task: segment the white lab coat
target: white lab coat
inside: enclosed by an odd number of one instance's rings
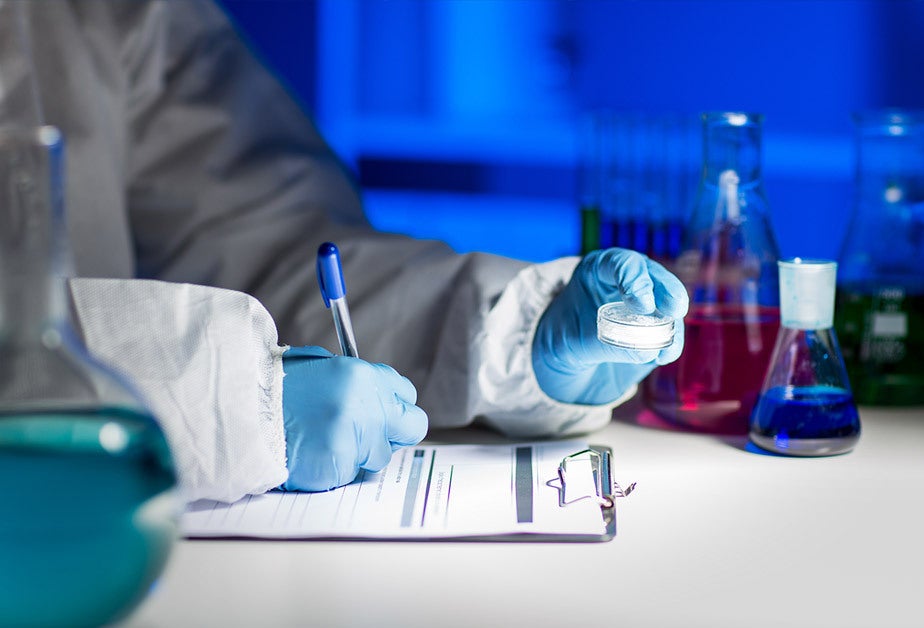
[[[282,354],[286,344],[337,347],[330,314],[323,306],[313,268],[317,245],[329,239],[340,246],[356,335],[362,358],[390,364],[413,381],[433,427],[465,426],[478,418],[514,437],[559,436],[595,430],[610,421],[611,407],[559,404],[541,392],[531,369],[530,349],[533,330],[546,305],[570,277],[576,258],[535,265],[487,254],[458,255],[443,244],[374,231],[364,216],[357,191],[306,115],[273,77],[251,55],[220,10],[208,2],[117,2],[79,0],[29,4],[37,80],[46,122],[61,127],[67,142],[67,218],[77,280],[71,282],[76,325],[93,353],[134,379],[166,431],[188,499],[207,497],[230,500],[276,486],[286,479],[284,434],[281,420]]]

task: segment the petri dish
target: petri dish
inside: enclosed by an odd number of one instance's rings
[[[598,310],[597,321],[597,335],[599,340],[608,344],[629,349],[659,349],[667,347],[673,342],[674,328],[674,320],[656,310],[649,314],[640,314],[630,311],[623,302],[613,302],[602,305]]]

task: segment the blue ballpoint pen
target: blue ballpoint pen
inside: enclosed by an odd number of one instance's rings
[[[346,299],[346,290],[338,248],[332,242],[325,242],[319,247],[317,257],[317,275],[320,288],[326,307],[331,310],[342,353],[346,356],[358,357],[358,352]]]

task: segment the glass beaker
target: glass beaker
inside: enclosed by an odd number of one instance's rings
[[[685,348],[678,361],[656,368],[643,384],[645,403],[662,417],[692,429],[716,433],[747,434],[752,407],[757,400],[770,358],[779,322],[777,262],[778,248],[770,225],[761,172],[761,115],[747,113],[725,112],[703,114],[703,170],[694,210],[684,236],[684,249],[673,269],[690,292],[691,308],[685,320]]]
[[[924,127],[924,111],[888,110],[855,116],[857,151],[855,206],[839,258],[841,270],[838,285],[835,323],[857,403],[876,405],[905,405],[924,404],[924,291]]]
[[[814,456],[840,454],[852,450],[860,436],[860,421],[833,325],[837,263],[832,261],[797,259],[779,261],[781,324],[760,396],[751,417],[750,440],[760,448],[778,453],[799,456]]]
[[[128,383],[88,355],[69,322],[64,272],[67,258],[63,232],[63,148],[61,134],[52,127],[0,126],[0,494],[5,502],[0,524],[0,625],[100,625],[123,617],[142,599],[163,568],[177,532],[179,506],[173,462],[161,429]]]

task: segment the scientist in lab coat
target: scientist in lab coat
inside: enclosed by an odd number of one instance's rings
[[[356,189],[305,113],[250,53],[220,9],[208,2],[117,2],[78,0],[24,3],[33,56],[31,76],[7,77],[0,89],[0,125],[13,117],[3,102],[21,80],[35,82],[44,122],[61,128],[67,143],[67,222],[76,278],[70,282],[75,322],[91,352],[130,376],[165,429],[187,499],[233,500],[277,487],[317,491],[350,482],[361,468],[381,469],[396,448],[419,442],[428,427],[466,426],[477,419],[514,438],[557,437],[597,430],[609,422],[612,408],[635,394],[636,384],[656,365],[676,359],[682,347],[687,295],[677,278],[639,253],[616,249],[536,265],[487,254],[457,254],[444,244],[375,231],[366,221]],[[620,298],[641,312],[657,308],[677,319],[675,344],[664,350],[632,352],[601,344],[595,337],[596,308]],[[320,347],[337,347],[331,319],[319,294],[314,271],[315,252],[322,241],[335,241],[341,250],[356,335],[365,360],[335,356]],[[0,46],[0,55],[16,54]]]

